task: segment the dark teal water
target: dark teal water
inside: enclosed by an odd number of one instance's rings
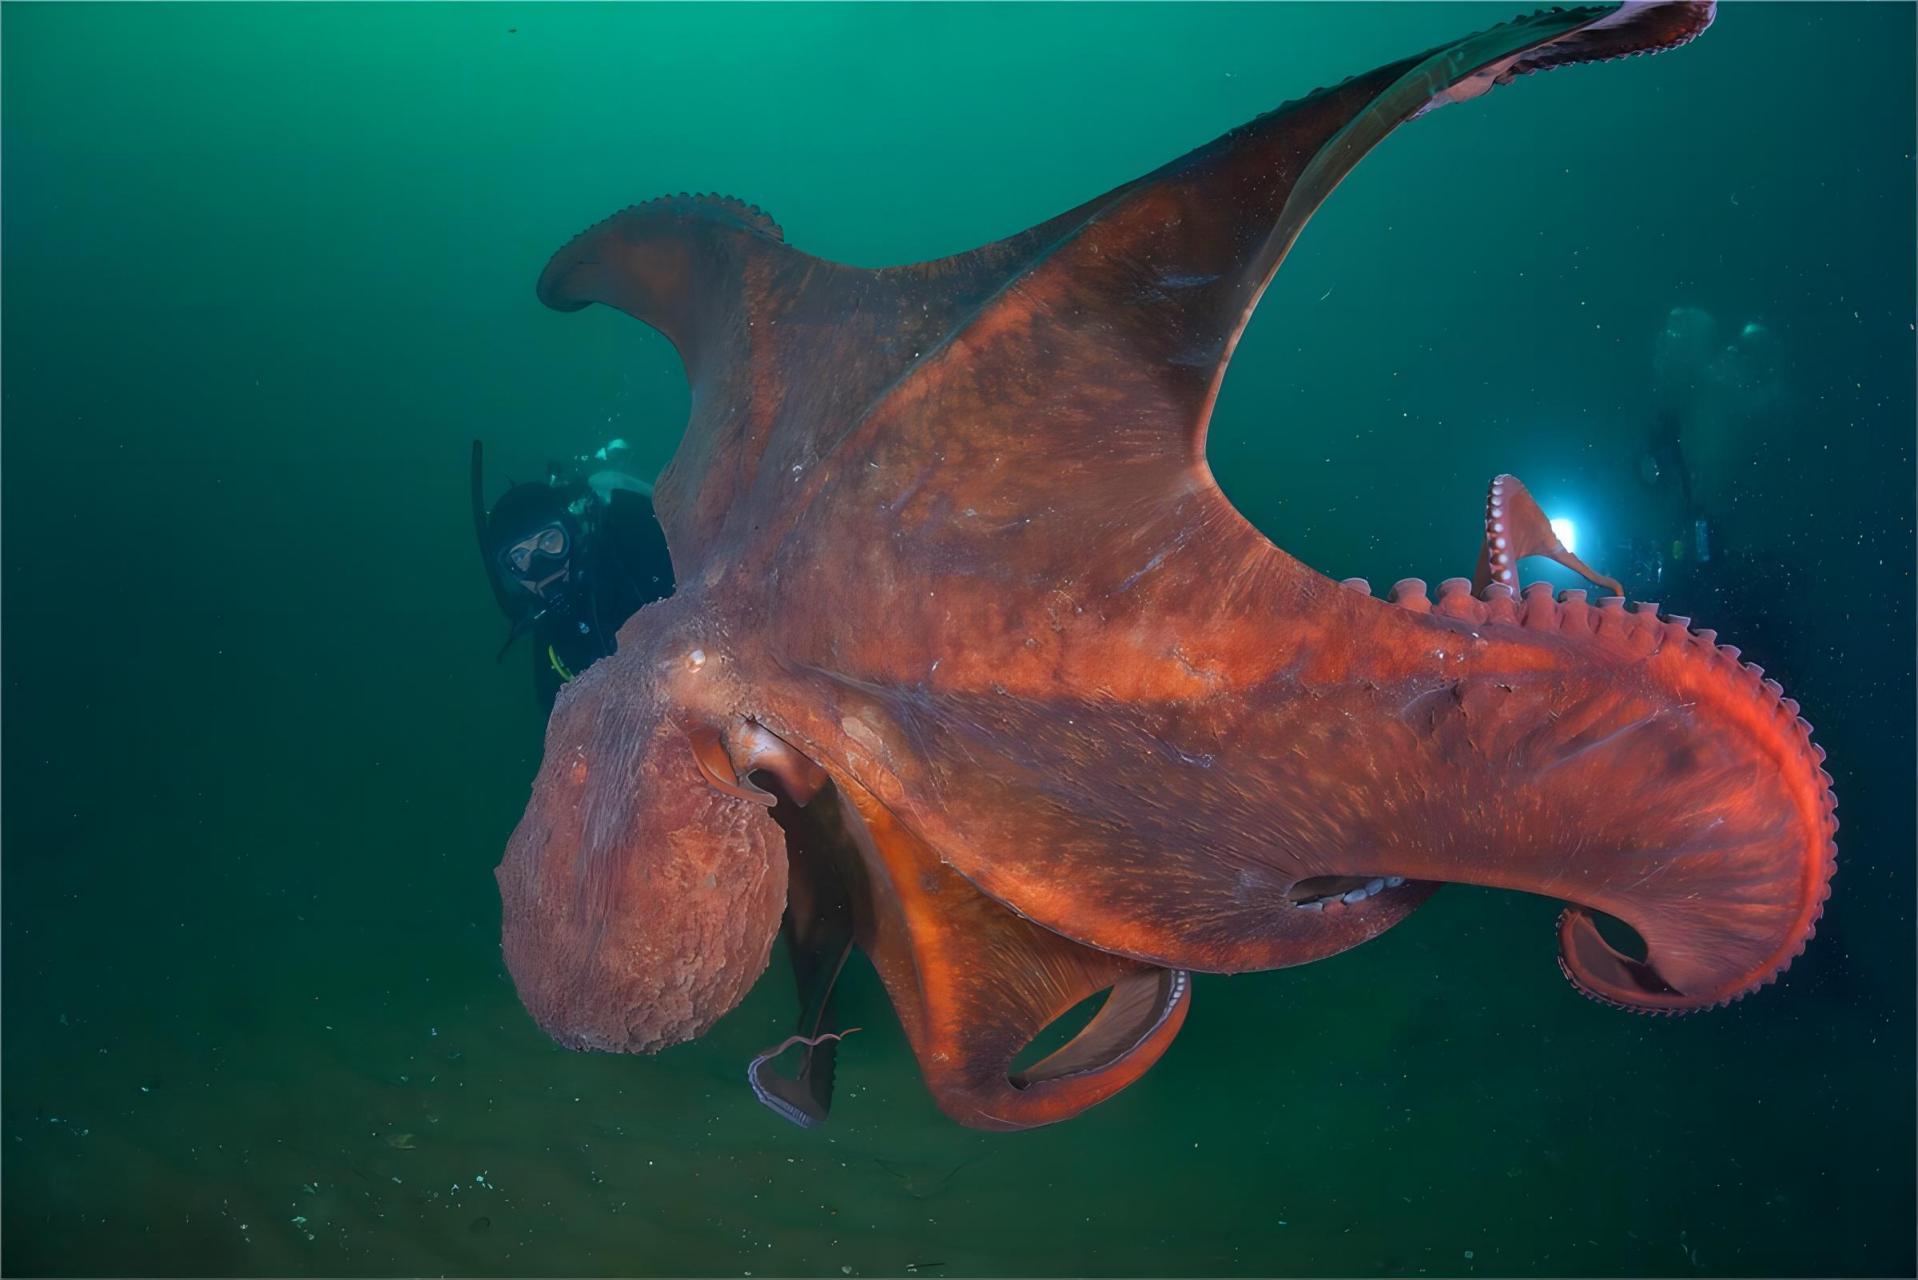
[[[1655,404],[1654,341],[1674,306],[1771,331],[1764,399],[1718,406],[1709,472],[1727,539],[1767,572],[1723,608],[1667,597],[1780,677],[1818,728],[1841,799],[1841,869],[1819,938],[1780,984],[1730,1009],[1680,1020],[1645,1020],[1580,1000],[1555,972],[1551,902],[1455,888],[1371,946],[1292,972],[1199,980],[1191,1022],[1164,1061],[1123,1096],[1062,1127],[1001,1137],[957,1129],[934,1110],[871,971],[851,974],[839,1103],[829,1129],[801,1133],[754,1105],[739,1070],[791,1017],[783,963],[703,1041],[647,1060],[565,1054],[530,1025],[501,969],[493,868],[537,764],[539,725],[522,652],[494,665],[501,629],[469,539],[463,450],[485,436],[504,475],[624,435],[656,466],[673,450],[687,398],[668,344],[611,311],[556,316],[531,296],[547,254],[608,211],[667,190],[725,190],[770,208],[800,248],[866,265],[939,256],[1026,227],[1307,90],[1512,16],[1505,6],[1052,7],[6,6],[0,16],[4,169],[4,827],[4,1269],[10,1273],[1370,1274],[1910,1274],[1913,1270],[1913,7],[1735,5],[1690,49],[1534,78],[1406,126],[1358,169],[1309,227],[1238,350],[1210,438],[1225,489],[1281,545],[1334,576],[1469,573],[1485,479],[1511,469],[1601,544],[1647,520],[1632,477]]]

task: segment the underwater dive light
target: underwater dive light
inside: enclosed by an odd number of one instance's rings
[[[1577,527],[1575,521],[1568,517],[1554,516],[1549,519],[1550,527],[1567,551],[1576,554],[1578,550],[1577,541]]]

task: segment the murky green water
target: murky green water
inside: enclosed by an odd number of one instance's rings
[[[1639,532],[1635,466],[1654,411],[1654,339],[1676,305],[1771,331],[1770,403],[1738,408],[1713,459],[1726,537],[1763,575],[1708,602],[1667,598],[1780,676],[1818,728],[1841,799],[1841,874],[1817,940],[1781,984],[1729,1010],[1681,1020],[1643,1020],[1578,999],[1554,968],[1551,902],[1457,888],[1372,945],[1303,970],[1200,982],[1184,1035],[1140,1085],[1066,1126],[1002,1137],[960,1130],[934,1110],[871,971],[851,974],[838,1106],[829,1129],[796,1131],[755,1105],[740,1070],[791,1018],[783,962],[705,1041],[647,1060],[569,1055],[536,1033],[501,970],[493,868],[537,764],[539,722],[521,652],[494,665],[501,629],[469,540],[463,451],[483,435],[505,474],[623,435],[663,464],[687,407],[668,344],[611,311],[561,317],[536,305],[531,283],[552,249],[611,210],[663,191],[724,190],[770,208],[799,247],[868,265],[946,254],[1027,226],[1312,88],[1511,16],[1503,6],[1110,7],[5,6],[4,36],[4,1268],[11,1273],[1352,1274],[1910,1274],[1913,1269],[1913,8],[1735,6],[1691,49],[1534,78],[1406,127],[1360,168],[1311,225],[1238,350],[1211,435],[1213,463],[1232,498],[1281,545],[1335,576],[1469,573],[1484,480],[1512,469],[1601,547]]]

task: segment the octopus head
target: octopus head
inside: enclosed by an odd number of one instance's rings
[[[546,1033],[571,1048],[648,1053],[696,1037],[737,1004],[766,967],[785,903],[787,868],[783,836],[763,805],[710,786],[694,751],[702,729],[687,701],[713,672],[705,652],[673,627],[642,625],[660,605],[643,611],[622,630],[619,652],[591,667],[563,691],[548,728],[544,758],[530,801],[496,874],[502,896],[504,958],[525,1006]]]

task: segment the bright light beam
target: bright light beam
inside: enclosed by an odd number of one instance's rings
[[[1577,554],[1577,528],[1575,523],[1570,517],[1552,517],[1549,522],[1552,530],[1567,551]]]

